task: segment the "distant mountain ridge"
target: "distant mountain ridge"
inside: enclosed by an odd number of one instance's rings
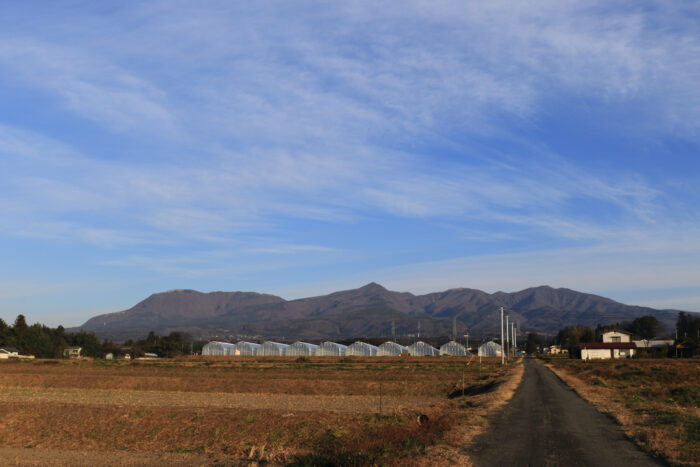
[[[563,288],[555,289],[548,286],[535,287],[512,293],[498,292],[491,294],[475,289],[461,288],[423,295],[390,291],[374,282],[360,288],[336,292],[326,295],[289,301],[277,296],[252,292],[220,292],[204,293],[191,290],[174,290],[152,295],[128,310],[95,316],[76,329],[92,331],[102,338],[123,339],[142,337],[151,330],[161,335],[174,331],[185,331],[197,338],[242,339],[315,340],[391,336],[393,330],[397,336],[415,334],[419,328],[422,336],[451,336],[455,318],[459,335],[468,332],[475,336],[496,334],[500,326],[500,305],[507,309],[511,320],[519,324],[521,332],[534,331],[552,333],[566,326],[577,324],[589,325],[621,323],[645,315],[655,316],[671,330],[677,318],[678,311],[626,305],[607,298]]]

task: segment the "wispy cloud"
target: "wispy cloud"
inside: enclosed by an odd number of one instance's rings
[[[536,262],[539,271],[558,270],[561,278],[576,278],[554,259],[571,253],[582,271],[599,270],[584,255],[603,247],[616,261],[652,268],[620,252],[619,237],[632,238],[640,254],[650,248],[656,265],[687,250],[673,242],[654,254],[659,238],[680,238],[679,230],[697,231],[697,163],[689,156],[700,140],[700,49],[695,6],[664,3],[544,2],[536,5],[505,2],[404,1],[400,7],[361,1],[343,5],[274,2],[258,6],[214,0],[203,5],[171,0],[141,4],[129,2],[108,12],[90,8],[60,13],[62,19],[34,14],[28,23],[21,6],[11,7],[0,21],[0,96],[5,110],[0,117],[0,233],[6,239],[77,245],[99,255],[94,263],[175,277],[237,275],[257,257],[268,272],[314,262],[343,277],[415,261],[410,256],[458,259],[456,264],[469,265],[475,256],[521,251],[511,259],[527,266],[533,258],[548,257],[550,262]],[[190,262],[179,252],[221,250],[235,251],[235,255]],[[518,266],[503,287],[534,276],[526,266]],[[435,264],[466,280],[477,276],[461,276],[451,262]],[[623,284],[627,269],[617,277],[595,274]],[[683,237],[686,247],[698,241]]]
[[[574,283],[577,289],[648,306],[661,304],[644,293],[649,290],[663,291],[686,287],[695,288],[700,286],[697,279],[697,265],[700,258],[700,247],[696,240],[697,230],[687,232],[681,237],[669,242],[672,232],[662,228],[652,236],[635,232],[618,232],[618,237],[593,246],[557,248],[543,248],[539,250],[504,254],[495,253],[431,262],[426,262],[374,271],[373,278],[392,288],[419,293],[458,287],[471,287],[493,292],[500,290],[514,291],[537,285],[546,285],[571,288]],[[676,298],[695,310],[698,304]],[[670,303],[675,297],[665,297],[665,303]]]

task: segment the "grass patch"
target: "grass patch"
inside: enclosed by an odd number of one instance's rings
[[[677,386],[670,389],[669,393],[673,400],[681,404],[688,405],[696,405],[700,404],[700,387],[682,386]]]
[[[563,369],[569,374],[565,377],[599,408],[613,413],[629,435],[650,453],[662,456],[669,464],[683,466],[700,465],[700,418],[695,415],[700,404],[700,362],[692,359],[649,359],[638,358],[627,361],[598,361],[591,363],[574,360],[568,362],[550,361],[555,368]],[[587,383],[579,387],[580,382]]]

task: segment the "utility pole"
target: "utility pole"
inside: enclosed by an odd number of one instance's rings
[[[513,351],[512,350],[513,355],[513,358],[515,358],[515,355],[517,347],[517,337],[515,327],[515,322],[511,323],[512,329],[512,333],[513,347],[512,345]]]
[[[675,340],[674,344],[675,348],[675,356],[677,359],[678,355],[678,327],[676,327],[675,330]]]
[[[510,359],[510,337],[509,339],[510,334],[509,317],[510,316],[506,315],[506,329],[505,327],[506,333],[506,348],[505,348],[507,359]]]
[[[501,338],[500,343],[502,348],[501,353],[501,365],[505,364],[504,363],[504,349],[503,330],[504,332],[503,325],[503,307],[500,307],[501,317]]]

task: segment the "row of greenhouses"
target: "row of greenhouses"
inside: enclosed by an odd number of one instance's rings
[[[360,341],[347,346],[330,341],[324,342],[319,345],[299,341],[290,345],[271,341],[260,344],[243,341],[236,343],[230,343],[213,341],[206,344],[202,350],[202,355],[207,356],[327,356],[331,357],[354,356],[364,357],[401,356],[470,356],[471,354],[465,346],[453,340],[442,345],[439,349],[421,341],[405,346],[389,341],[377,346]]]

